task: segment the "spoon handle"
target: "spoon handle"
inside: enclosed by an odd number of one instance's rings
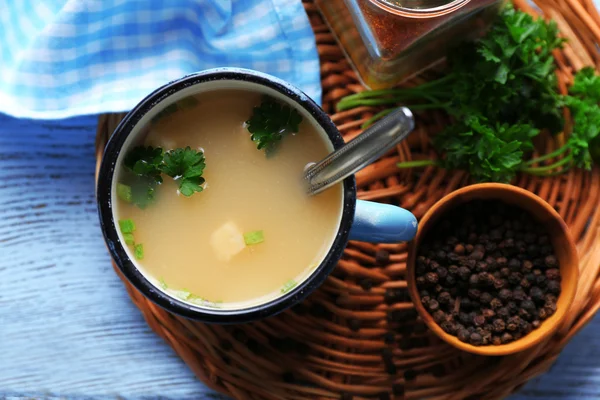
[[[400,108],[381,120],[377,122],[342,147],[332,153],[318,163],[313,165],[306,170],[304,177],[308,182],[309,186],[308,193],[312,195],[319,193],[358,171],[376,160],[401,141],[414,129],[414,119],[410,110],[404,106]]]

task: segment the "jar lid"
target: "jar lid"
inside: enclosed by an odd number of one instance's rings
[[[443,15],[452,12],[470,2],[470,0],[372,0],[370,1],[386,11],[402,15],[418,17],[433,17]]]

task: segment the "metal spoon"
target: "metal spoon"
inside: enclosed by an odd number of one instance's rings
[[[309,185],[308,194],[313,195],[319,193],[334,185],[373,162],[404,139],[414,128],[414,119],[412,113],[408,108],[400,107],[400,108],[371,126],[362,133],[339,149],[330,154],[323,160],[306,168],[304,176]]]

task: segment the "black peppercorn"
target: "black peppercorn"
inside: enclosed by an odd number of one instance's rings
[[[459,274],[458,273],[459,267],[456,265],[450,265],[448,268],[448,270],[449,274],[454,276]]]
[[[460,331],[459,329],[457,336],[460,341],[464,342],[468,342],[470,337],[470,335],[469,331],[465,329],[461,329]]]
[[[432,312],[437,310],[438,308],[439,310],[439,304],[437,300],[433,299],[431,299],[426,305],[429,310],[432,311]]]
[[[504,333],[501,337],[502,344],[506,344],[513,341],[513,336],[509,333]]]
[[[538,312],[538,317],[540,320],[544,320],[549,317],[547,310],[545,308],[541,308]]]
[[[451,334],[455,334],[457,331],[457,326],[455,322],[451,321],[445,321],[441,323],[440,326],[445,332]]]
[[[525,310],[531,314],[535,313],[536,311],[536,307],[534,302],[530,300],[523,300],[522,302],[521,300],[520,308]]]
[[[496,311],[496,315],[504,320],[508,319],[510,317],[510,313],[507,307],[501,307]]]
[[[520,324],[520,317],[516,316],[513,316],[509,318],[506,325],[506,329],[509,331],[514,332],[519,328]]]
[[[456,278],[453,276],[452,275],[448,275],[445,280],[447,286],[451,287],[455,285],[456,285]]]
[[[508,283],[514,286],[515,285],[519,285],[522,279],[523,279],[523,275],[521,273],[517,272],[513,272],[509,275],[508,279]]]
[[[475,326],[481,326],[485,324],[485,317],[482,315],[477,315],[473,318],[473,322]]]
[[[439,278],[440,279],[444,279],[448,276],[448,272],[447,268],[443,267],[438,267],[435,271]]]
[[[483,338],[481,334],[475,332],[470,335],[469,340],[470,344],[474,345],[475,346],[481,346],[483,343]]]
[[[497,298],[493,298],[490,303],[490,307],[494,310],[496,310],[502,307],[503,305],[502,301],[501,300]]]
[[[466,281],[470,279],[471,273],[470,269],[468,267],[461,266],[458,270],[458,275],[461,280]]]
[[[556,268],[550,268],[545,271],[545,275],[548,280],[560,280],[561,278],[560,274],[560,270]]]
[[[443,291],[445,292],[441,292],[437,297],[438,302],[441,304],[450,304],[450,303],[452,300],[452,298],[449,292]]]
[[[469,281],[469,285],[471,285],[471,287],[476,287],[479,283],[479,278],[477,274],[474,274],[470,276]]]
[[[446,314],[445,312],[441,310],[438,310],[433,313],[433,317],[434,321],[438,324],[440,324],[445,321],[446,321]]]
[[[437,274],[437,273],[432,272],[428,272],[427,274],[426,272],[425,278],[427,283],[433,285],[437,284],[439,278]]]
[[[559,281],[553,280],[551,281],[549,281],[546,286],[546,289],[549,293],[557,295],[560,294],[561,289],[561,285]]]
[[[544,256],[550,255],[553,253],[553,249],[552,246],[547,244],[547,245],[540,246],[540,255],[546,257]]]
[[[492,321],[494,322],[492,323],[494,332],[500,333],[504,331],[506,328],[506,324],[504,320],[499,318]]]
[[[466,250],[464,245],[459,243],[454,248],[454,252],[459,255],[461,255],[465,253],[465,249]]]
[[[528,260],[524,260],[522,263],[522,270],[525,272],[531,271],[533,268],[533,264],[532,262]]]
[[[459,312],[458,318],[461,323],[466,325],[470,323],[471,322],[471,318],[469,314],[465,312]]]
[[[501,276],[505,278],[509,277],[511,273],[510,269],[507,267],[505,267],[500,269]]]
[[[502,238],[502,231],[499,229],[494,229],[490,230],[490,239],[494,241],[500,241]],[[490,221],[492,225],[493,226],[497,226],[501,224],[501,222],[499,223],[495,223],[492,221]]]
[[[545,294],[541,288],[535,286],[530,288],[529,295],[534,302],[539,304],[543,304],[545,301]]]
[[[493,298],[493,297],[490,293],[486,292],[485,292],[480,295],[479,300],[482,304],[489,304]]]
[[[493,285],[495,289],[500,290],[506,286],[507,282],[505,279],[497,278],[498,279],[494,279]]]
[[[527,294],[520,288],[516,288],[518,289],[514,289],[512,293],[512,298],[517,301],[522,301],[526,299],[527,298]]]
[[[468,295],[471,299],[478,300],[481,295],[481,291],[473,288],[468,290]]]
[[[498,293],[498,298],[503,301],[507,301],[511,299],[512,299],[513,292],[509,289],[501,289]]]
[[[544,260],[545,265],[549,268],[556,268],[558,264],[558,262],[555,256],[553,255],[549,255],[545,257]]]
[[[482,312],[483,317],[487,320],[488,320],[494,317],[497,314],[491,309],[483,309]]]
[[[419,276],[416,278],[416,282],[418,286],[424,286],[426,284],[426,280],[424,276]]]
[[[521,263],[518,259],[514,258],[511,258],[508,263],[508,267],[513,271],[517,272],[520,271],[521,267]]]
[[[536,276],[535,284],[540,287],[546,287],[548,281],[545,275],[538,275],[540,276]]]

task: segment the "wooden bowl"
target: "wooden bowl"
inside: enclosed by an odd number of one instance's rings
[[[476,354],[492,356],[498,356],[510,354],[522,351],[539,343],[554,333],[565,316],[573,300],[576,293],[579,270],[578,256],[575,244],[567,226],[558,213],[545,201],[531,192],[515,186],[503,184],[487,183],[468,186],[453,192],[439,200],[424,216],[421,220],[416,238],[410,245],[407,266],[407,281],[410,295],[419,314],[430,329],[442,339],[457,348]],[[448,334],[442,330],[422,304],[416,283],[415,270],[417,251],[421,242],[425,237],[427,233],[440,219],[445,213],[457,206],[475,200],[498,200],[511,205],[516,206],[528,212],[545,227],[551,238],[552,244],[558,260],[562,279],[561,284],[561,293],[558,299],[556,312],[542,323],[540,327],[521,338],[508,344],[498,345],[475,346],[461,341],[455,336]]]

